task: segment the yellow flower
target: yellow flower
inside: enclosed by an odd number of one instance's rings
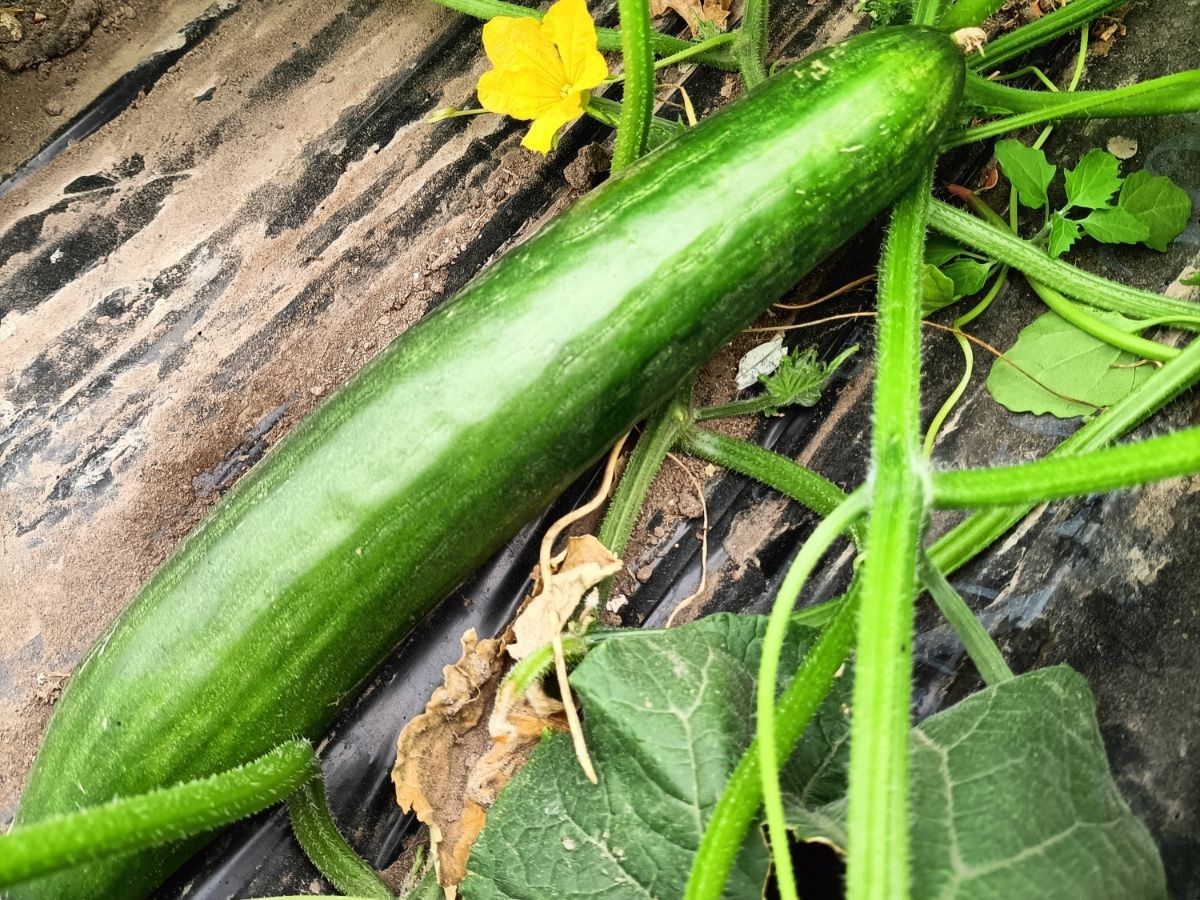
[[[559,129],[583,114],[589,90],[599,85],[608,75],[607,63],[597,49],[596,31],[584,0],[559,0],[549,8],[541,22],[529,17],[497,17],[488,21],[483,27],[483,45],[493,69],[483,74],[477,88],[480,104],[489,111],[533,122],[521,145],[544,154],[550,152]]]

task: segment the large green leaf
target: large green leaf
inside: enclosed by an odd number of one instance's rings
[[[545,737],[527,764],[501,793],[473,850],[462,891],[467,900],[578,900],[681,897],[704,826],[730,774],[752,737],[754,685],[765,618],[720,614],[665,633],[626,635],[599,645],[578,667],[570,679],[584,710],[585,734],[601,783],[593,787],[582,775],[567,736]],[[785,788],[815,806],[844,793],[849,679],[842,679],[828,698],[784,774]],[[767,870],[767,854],[759,830],[754,828],[726,890],[728,898],[760,897]],[[793,628],[780,672],[793,672],[813,633]]]
[[[1035,897],[1044,900],[1155,900],[1166,897],[1165,877],[1156,847],[1144,826],[1134,817],[1112,781],[1095,716],[1095,703],[1082,676],[1062,666],[1039,670],[979,692],[915,728],[910,739],[913,896],[919,900],[1004,900]],[[845,847],[845,803],[840,801],[815,810],[792,804],[789,813],[797,837]]]
[[[993,363],[987,381],[987,388],[995,400],[1014,412],[1048,413],[1063,418],[1088,415],[1123,398],[1137,388],[1153,372],[1149,366],[1134,366],[1139,361],[1129,353],[1119,350],[1085,333],[1053,313],[1046,313],[1022,330],[1015,344],[1005,354],[1008,362],[999,358]],[[1115,313],[1096,311],[1096,317],[1119,328],[1127,328],[1132,322]]]

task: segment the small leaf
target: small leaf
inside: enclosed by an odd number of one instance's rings
[[[1051,256],[1056,258],[1068,251],[1081,234],[1080,222],[1066,218],[1058,213],[1053,213],[1050,220],[1050,226],[1048,252]]]
[[[1103,150],[1093,149],[1083,156],[1075,168],[1066,170],[1064,174],[1067,199],[1070,206],[1094,209],[1101,209],[1108,206],[1112,197],[1121,186],[1122,180],[1119,174],[1119,162],[1115,156]]]
[[[1181,279],[1180,284],[1187,286],[1200,286],[1200,271],[1196,271],[1189,276]]]
[[[798,349],[783,357],[773,375],[759,377],[773,402],[773,406],[763,411],[768,415],[779,415],[780,408],[792,405],[813,406],[819,401],[824,385],[833,373],[858,350],[857,345],[849,348],[828,364],[819,361],[816,348]]]
[[[922,287],[923,291],[923,297],[922,308],[923,314],[929,314],[953,303],[955,299],[954,281],[935,266],[927,263],[924,268]]]
[[[1138,359],[1085,333],[1053,313],[1046,313],[1022,330],[1016,342],[1005,354],[1009,362],[999,358],[993,363],[987,381],[987,388],[995,400],[1013,412],[1049,413],[1061,419],[1093,414],[1097,407],[1108,406],[1131,393],[1154,371],[1148,366],[1135,366]],[[1134,326],[1134,322],[1115,313],[1097,311],[1096,317],[1123,330]],[[1028,376],[1032,376],[1047,387],[1042,387]]]
[[[952,281],[954,300],[974,295],[982,289],[995,265],[993,262],[982,262],[964,257],[956,259],[942,267],[941,272]]]
[[[1041,208],[1047,204],[1047,189],[1058,169],[1048,162],[1043,151],[1029,147],[1013,139],[999,141],[995,148],[995,155],[1006,176],[1016,189],[1020,203],[1028,207]]]
[[[935,266],[941,266],[956,257],[971,254],[968,249],[956,241],[952,239],[939,234],[930,234],[926,240],[924,261]]]
[[[1150,227],[1136,216],[1122,207],[1092,210],[1080,223],[1084,231],[1096,240],[1107,243],[1134,244],[1145,241],[1150,237]]]
[[[1167,245],[1185,229],[1192,213],[1192,204],[1188,193],[1176,185],[1169,178],[1154,175],[1143,169],[1129,176],[1122,187],[1117,207],[1132,214],[1147,226],[1149,233],[1142,241],[1147,246],[1159,251],[1166,251]]]

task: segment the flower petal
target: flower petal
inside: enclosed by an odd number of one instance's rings
[[[482,36],[485,51],[496,73],[522,71],[542,80],[545,86],[544,93],[560,98],[563,85],[568,83],[559,53],[543,34],[541,24],[533,17],[516,17],[498,16],[485,23]]]
[[[580,96],[577,92],[569,95],[537,117],[522,141],[522,146],[530,150],[546,154],[553,148],[555,137],[561,128],[582,114],[582,105]]]
[[[597,49],[597,37],[594,23],[588,11],[586,0],[557,0],[546,13],[542,21],[542,32],[545,39],[556,47],[561,58],[565,77],[564,84],[569,85],[572,90],[587,90],[600,84],[609,74],[606,61]]]
[[[549,91],[540,74],[528,69],[512,70],[496,70],[483,73],[476,89],[481,106],[491,112],[527,120],[535,119],[548,109],[562,101],[560,88]]]

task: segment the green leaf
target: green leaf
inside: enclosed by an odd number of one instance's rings
[[[1112,197],[1121,186],[1122,180],[1119,174],[1119,160],[1110,153],[1100,149],[1093,149],[1083,156],[1075,168],[1066,170],[1064,174],[1067,199],[1070,206],[1098,209],[1108,207]]]
[[[935,266],[940,266],[959,256],[968,256],[973,254],[970,250],[955,240],[939,234],[934,233],[927,236],[924,261]]]
[[[1166,897],[1165,874],[1152,838],[1121,797],[1110,774],[1095,714],[1095,703],[1083,678],[1065,665],[1038,670],[979,692],[912,729],[910,742],[913,897],[949,900],[1038,896],[1041,900],[1158,900]],[[800,839],[819,839],[844,848],[845,803],[839,802],[812,811],[790,804],[795,832]]]
[[[1191,275],[1180,280],[1180,284],[1187,286],[1200,286],[1200,270]]]
[[[1134,244],[1146,241],[1150,236],[1150,229],[1148,225],[1126,209],[1119,207],[1093,210],[1080,223],[1084,231],[1096,240],[1108,243]]]
[[[1141,170],[1129,176],[1122,187],[1117,206],[1144,222],[1148,229],[1148,237],[1142,240],[1145,245],[1159,251],[1166,251],[1167,245],[1185,229],[1192,213],[1192,204],[1188,193],[1176,185],[1168,178]]]
[[[466,900],[509,900],[551,897],[561,900],[643,900],[647,897],[681,897],[704,826],[731,772],[753,736],[752,702],[765,618],[723,614],[660,633],[627,633],[599,644],[577,668],[570,679],[584,710],[584,729],[601,784],[591,785],[582,774],[566,734],[545,737],[527,763],[499,795],[471,855],[462,893]],[[798,750],[783,772],[784,788],[809,805],[820,806],[845,793],[850,679],[842,677],[817,714]],[[759,829],[752,829],[726,890],[729,898],[760,897],[767,871],[767,852]],[[788,637],[781,673],[793,673],[816,632],[795,627]]]
[[[1002,359],[993,362],[987,381],[987,388],[995,400],[1013,412],[1048,413],[1060,418],[1090,415],[1099,407],[1110,405],[1134,391],[1153,372],[1150,366],[1132,366],[1139,361],[1130,354],[1116,349],[1081,331],[1053,313],[1046,313],[1022,330],[1015,344],[1005,354],[1007,359],[1056,393],[1050,392]],[[1096,311],[1096,317],[1116,327],[1127,330],[1135,323],[1115,313]]]
[[[937,266],[928,263],[924,266],[922,286],[923,293],[922,308],[923,314],[927,315],[953,303],[955,299],[954,281],[942,272]]]
[[[1058,169],[1048,162],[1043,151],[1029,147],[1012,138],[997,142],[994,152],[1003,171],[1017,191],[1020,203],[1028,207],[1041,208],[1047,204],[1047,189]]]
[[[783,357],[772,374],[759,376],[758,380],[764,385],[773,402],[772,406],[764,410],[765,415],[779,415],[780,408],[792,405],[811,407],[819,401],[825,384],[833,373],[859,349],[856,344],[828,363],[819,360],[816,348],[796,349]]]
[[[1065,217],[1057,213],[1053,213],[1050,219],[1050,226],[1048,251],[1051,256],[1056,258],[1068,251],[1081,234],[1080,222]]]
[[[952,281],[954,299],[972,296],[982,289],[989,275],[995,267],[995,263],[990,261],[984,262],[966,258],[959,258],[941,267],[942,273]]]

